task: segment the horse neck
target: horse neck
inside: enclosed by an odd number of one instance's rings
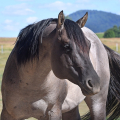
[[[39,58],[40,59],[36,58],[32,61],[26,62],[26,64],[25,65],[21,65],[20,70],[19,68],[19,72],[21,79],[24,79],[24,82],[29,83],[36,85],[36,86],[40,84],[44,84],[44,82],[46,82],[48,74],[49,74],[52,68],[51,67],[51,46],[47,43],[43,43],[40,47],[39,54]]]
[[[55,30],[56,24],[51,24],[44,30],[42,44],[41,43],[41,37],[40,35],[39,44],[40,42],[39,49],[39,58],[40,59],[36,58],[31,62],[32,61],[26,62],[26,64],[21,66],[20,69],[20,71],[21,79],[25,79],[23,80],[27,82],[25,83],[31,83],[35,85],[35,86],[39,86],[41,83],[41,85],[44,84],[49,84],[49,85],[54,82],[56,84],[55,78],[54,80],[53,78],[51,83],[50,81],[52,80],[47,77],[52,73],[50,71],[52,70],[51,65],[51,55],[52,45],[54,41],[53,36],[54,38],[55,33],[54,28]]]

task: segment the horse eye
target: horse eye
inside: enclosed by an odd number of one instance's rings
[[[71,52],[72,49],[69,44],[64,44],[64,46],[63,47],[65,52],[67,53]]]

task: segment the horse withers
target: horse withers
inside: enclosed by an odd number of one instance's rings
[[[43,20],[39,22],[28,26],[21,30],[17,38],[17,42],[8,59],[5,68],[2,81],[2,93],[3,109],[1,115],[1,120],[21,120],[26,119],[30,117],[34,117],[40,120],[42,119],[47,120],[49,119],[54,120],[61,120],[62,114],[62,107],[67,113],[67,109],[65,101],[70,101],[68,93],[70,89],[68,86],[71,85],[65,80],[59,80],[62,79],[68,79],[72,82],[80,86],[82,91],[84,95],[88,96],[93,95],[99,92],[100,88],[100,80],[96,72],[93,67],[89,57],[90,42],[86,39],[80,27],[74,22],[70,20],[64,20],[63,12],[59,12],[58,19],[49,19]],[[72,109],[76,107],[79,102],[77,102]],[[78,114],[78,108],[74,109]],[[81,92],[79,88],[80,93],[78,98],[80,98],[80,94]],[[65,103],[65,107],[61,106]],[[80,119],[79,116],[75,119]],[[54,74],[50,71],[53,70]],[[74,100],[74,94],[72,99]],[[81,97],[84,98],[84,96]]]

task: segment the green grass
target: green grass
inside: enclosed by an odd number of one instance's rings
[[[0,49],[0,84],[1,86],[1,82],[4,69],[6,62],[11,51],[14,46],[13,42],[14,43],[15,42],[15,38],[9,38],[11,39],[5,38],[0,38],[0,48],[1,50],[1,45],[3,45],[4,49],[4,53],[2,54]],[[111,39],[106,39],[102,38],[101,41],[105,44],[111,48],[115,50],[115,44],[118,43],[119,45],[119,54],[120,52],[120,37],[119,39],[115,38]],[[79,107],[79,112],[80,110],[81,115],[85,114],[88,110],[87,106],[86,106],[85,102],[82,102]],[[1,99],[2,101],[1,95],[0,93],[0,112],[2,108],[2,103]],[[98,36],[101,37],[103,36],[103,33],[97,33]],[[37,120],[33,118],[32,118],[27,119],[30,120]],[[119,118],[118,120],[120,120]]]
[[[5,64],[9,55],[11,51],[11,49],[7,48],[9,49],[4,49],[4,53],[2,53],[4,54],[0,53],[0,82],[2,79],[2,75],[4,70]]]
[[[96,33],[96,34],[99,38],[103,38],[104,34],[105,33]]]

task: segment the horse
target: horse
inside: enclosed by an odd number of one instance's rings
[[[43,20],[33,24],[29,25],[21,30],[17,38],[16,44],[11,53],[6,63],[5,69],[3,75],[1,92],[2,90],[2,99],[3,107],[1,115],[1,120],[23,120],[32,117],[36,118],[39,120],[49,120],[47,119],[54,120],[61,120],[61,118],[64,120],[67,119],[70,110],[75,116],[77,116],[76,120],[80,119],[78,112],[78,108],[77,106],[80,101],[78,100],[79,98],[82,100],[86,96],[90,96],[96,94],[100,91],[100,79],[97,73],[94,69],[89,57],[90,43],[86,38],[78,24],[73,21],[66,19],[66,21],[62,10],[58,15],[57,19],[52,18]],[[82,18],[81,23],[85,22]],[[71,120],[75,119],[72,116]],[[63,118],[62,117],[62,113],[64,113]],[[77,93],[74,95],[75,91]],[[77,103],[73,101],[78,101]],[[69,81],[65,80],[68,79]]]
[[[102,43],[95,33],[88,28],[84,26],[86,22],[88,17],[88,13],[86,13],[83,18],[81,18],[78,20],[76,22],[82,30],[83,33],[87,40],[89,40],[91,45],[89,53],[90,59],[94,68],[98,75],[100,79],[100,92],[92,96],[87,96],[85,97],[85,101],[90,111],[90,112],[86,114],[81,117],[82,120],[116,120],[120,115],[120,91],[120,72],[119,74],[120,68],[120,54],[119,54],[108,47]]]

